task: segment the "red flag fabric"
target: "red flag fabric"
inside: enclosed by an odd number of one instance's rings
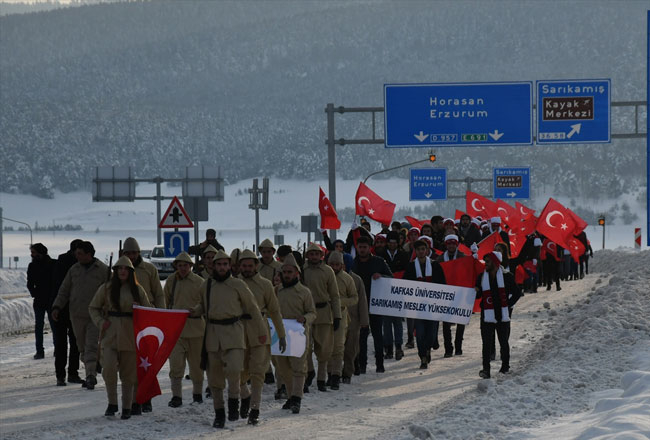
[[[321,187],[319,187],[319,210],[321,218],[320,227],[322,229],[338,230],[341,226],[341,223],[333,206],[331,202],[327,197]]]
[[[466,212],[473,217],[480,216],[484,219],[488,219],[496,215],[496,204],[490,200],[476,193],[467,190],[466,195]]]
[[[568,248],[570,252],[572,257],[576,263],[579,263],[580,257],[584,254],[586,249],[583,243],[575,237],[571,237],[568,241]]]
[[[501,219],[503,223],[507,224],[510,228],[514,228],[518,226],[520,222],[521,216],[518,214],[517,209],[502,200],[498,199],[496,203],[497,209],[497,214]]]
[[[409,224],[413,227],[416,227],[421,230],[422,229],[422,225],[427,222],[418,220],[413,217],[409,216],[405,216],[405,218]]]
[[[576,214],[571,210],[571,209],[567,208],[565,209],[571,214],[572,218],[576,225],[575,231],[572,234],[577,235],[585,229],[588,225],[589,224]]]
[[[366,216],[382,224],[390,225],[396,205],[389,201],[381,198],[362,182],[361,182],[356,193],[355,202],[356,210],[356,214],[362,216]]]
[[[445,262],[440,263],[444,273],[447,284],[464,287],[474,288],[479,273],[483,272],[485,266],[477,260],[470,256],[468,256]],[[475,313],[480,313],[480,299],[475,301],[473,312]]]
[[[549,255],[557,261],[561,261],[560,255],[558,257],[557,247],[556,243],[547,238],[543,242],[540,252],[540,258],[543,260],[548,259]]]
[[[465,212],[464,212],[460,210],[456,209],[454,219],[460,219],[464,214],[465,216]]]
[[[509,230],[508,232],[510,243],[510,258],[516,258],[519,254],[525,243],[527,238],[525,234],[518,233],[516,230]]]
[[[502,243],[503,241],[498,231],[495,231],[487,237],[478,243],[478,255],[479,259],[483,259],[486,254],[493,251],[495,243]]]
[[[189,313],[187,310],[175,310],[159,309],[137,306],[133,306],[133,323],[136,348],[138,387],[135,399],[137,403],[141,404],[160,394],[161,390],[156,375],[167,360],[183,329]]]
[[[519,265],[518,265],[515,271],[515,283],[518,285],[522,285],[526,279],[527,275],[523,266]]]
[[[524,219],[528,216],[534,214],[536,210],[529,208],[517,201],[516,203],[515,201],[515,206],[519,213],[521,218]]]
[[[538,218],[533,215],[529,215],[527,219],[520,222],[517,226],[516,230],[517,234],[527,236],[534,232],[537,224]]]
[[[544,235],[564,248],[569,248],[567,241],[573,237],[573,233],[576,228],[576,225],[570,212],[561,204],[552,198],[550,198],[542,212],[538,220],[536,227],[537,231]]]
[[[459,243],[457,248],[458,250],[459,251],[463,253],[467,256],[471,256],[472,254],[471,249],[465,245],[461,243]]]

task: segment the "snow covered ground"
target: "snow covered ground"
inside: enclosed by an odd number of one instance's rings
[[[510,340],[512,373],[487,380],[479,379],[481,343],[477,316],[473,316],[465,335],[464,356],[444,359],[438,350],[428,371],[419,371],[416,350],[408,350],[403,361],[387,361],[384,375],[373,372],[354,378],[352,385],[342,385],[340,391],[323,393],[313,390],[304,397],[302,414],[292,415],[280,409],[281,402],[273,401],[273,386],[265,386],[261,411],[262,419],[259,427],[246,426],[245,421],[228,422],[224,431],[211,429],[213,414],[210,400],[202,405],[187,405],[191,384],[185,380],[185,404],[177,410],[167,407],[170,396],[167,366],[158,375],[164,395],[153,399],[154,413],[124,421],[102,417],[107,402],[101,378],[97,390],[89,392],[76,386],[56,387],[51,349],[47,350],[45,360],[33,361],[33,335],[24,334],[0,339],[0,431],[6,439],[168,438],[173,439],[206,438],[253,438],[286,439],[320,438],[435,439],[578,439],[648,438],[650,434],[650,264],[650,251],[605,251],[598,251],[584,280],[563,283],[562,290],[525,295],[515,307]]]

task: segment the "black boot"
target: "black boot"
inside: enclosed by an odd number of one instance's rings
[[[205,395],[206,399],[211,398],[212,396],[211,394],[211,390],[209,386],[207,387],[206,387],[205,391]]]
[[[141,405],[137,403],[133,403],[130,411],[130,415],[138,415],[138,416],[142,414],[142,410]],[[125,410],[123,408],[123,414]]]
[[[241,419],[245,419],[248,417],[249,413],[251,399],[250,395],[248,398],[242,399],[241,400],[240,413],[240,417]]]
[[[223,429],[225,426],[225,412],[224,408],[218,408],[220,409],[215,409],[215,418],[213,423],[213,427]]]
[[[288,398],[284,404],[283,403],[282,409],[283,409],[287,410],[291,408],[291,397],[289,400]]]
[[[287,387],[283,384],[275,393],[274,398],[275,396],[275,400],[281,400],[286,399],[288,398],[286,388]]]
[[[316,376],[314,371],[308,371],[307,378],[306,376],[305,382],[305,386],[309,387],[310,386],[311,386],[315,377]]]
[[[392,359],[393,357],[393,351],[392,346],[387,346],[385,347],[384,348],[385,353],[384,358],[387,359]]]
[[[239,419],[239,399],[233,398],[229,398],[228,401],[228,420],[231,421],[235,421]]]
[[[122,408],[124,409],[122,410],[121,419],[123,420],[130,419],[132,412],[131,410]]]
[[[267,384],[271,384],[275,383],[275,380],[274,375],[272,372],[268,372],[265,374],[265,378],[264,383]]]
[[[384,373],[385,371],[384,367],[383,358],[377,357],[376,358],[376,372],[379,373]]]
[[[251,409],[249,414],[248,417],[248,422],[246,422],[250,425],[257,425],[259,421],[259,410],[257,409]]]
[[[341,381],[342,383],[347,384],[351,384],[351,378],[346,376],[342,376]]]
[[[177,408],[181,406],[182,406],[182,398],[177,396],[173,396],[171,400],[169,401],[168,406],[173,408]]]
[[[339,390],[340,380],[340,376],[335,374],[333,376],[332,374],[331,382],[330,386],[332,390]]]
[[[324,392],[328,391],[326,386],[325,381],[323,381],[317,380],[317,387],[319,391]]]
[[[398,361],[402,359],[404,355],[404,353],[401,347],[401,345],[396,345],[395,352],[395,360]]]
[[[37,360],[40,359],[44,359],[44,351],[37,351],[37,352],[33,357],[33,359]]]
[[[360,365],[358,361],[358,360],[355,359],[354,364],[354,370],[353,374],[356,376],[358,376],[361,374]]]
[[[85,382],[86,386],[85,387],[89,390],[94,390],[95,386],[97,383],[96,377],[91,375],[88,375]]]
[[[106,410],[104,415],[107,416],[114,416],[118,410],[118,405],[108,404],[108,406]]]
[[[203,403],[203,399],[201,394],[200,393],[198,394],[193,394],[193,403],[199,403],[199,404]]]
[[[419,368],[422,369],[426,369],[428,368],[428,364],[427,357],[425,356],[421,356],[420,359],[421,359],[421,363]]]
[[[290,409],[293,414],[298,414],[300,411],[301,403],[301,399],[300,397],[292,396],[291,399]]]
[[[330,387],[332,382],[331,383],[332,379],[332,375],[333,374],[329,373],[327,375],[327,380],[325,384],[326,386]]]
[[[142,406],[142,412],[144,413],[148,413],[152,412],[152,405],[151,400],[148,401],[143,403]]]

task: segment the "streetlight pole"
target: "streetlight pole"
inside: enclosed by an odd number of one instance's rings
[[[394,170],[413,165],[424,162],[428,162],[431,161],[431,158],[426,158],[428,159],[424,159],[393,167],[373,172],[366,177],[363,182],[365,184],[368,179],[373,176],[382,173]]]
[[[33,234],[31,226],[27,223],[20,221],[11,219],[6,217],[2,217],[3,220],[11,221],[17,223],[25,225],[28,229],[30,233],[30,247],[33,243]]]

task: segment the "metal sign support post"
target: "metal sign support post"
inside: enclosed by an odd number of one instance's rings
[[[249,209],[255,210],[255,252],[259,254],[259,245],[260,241],[259,232],[259,210],[262,209],[266,210],[268,207],[269,179],[265,177],[263,181],[262,189],[258,187],[258,179],[253,179],[253,187],[249,189],[250,198]],[[260,200],[260,195],[262,196]]]
[[[463,179],[447,179],[448,182],[466,182],[466,191],[472,191],[472,182],[492,182],[494,179],[484,179],[474,178],[469,176]],[[466,199],[466,193],[461,195],[448,195],[447,198],[450,199]],[[492,198],[494,196],[491,194],[480,194],[483,196],[488,198]]]

